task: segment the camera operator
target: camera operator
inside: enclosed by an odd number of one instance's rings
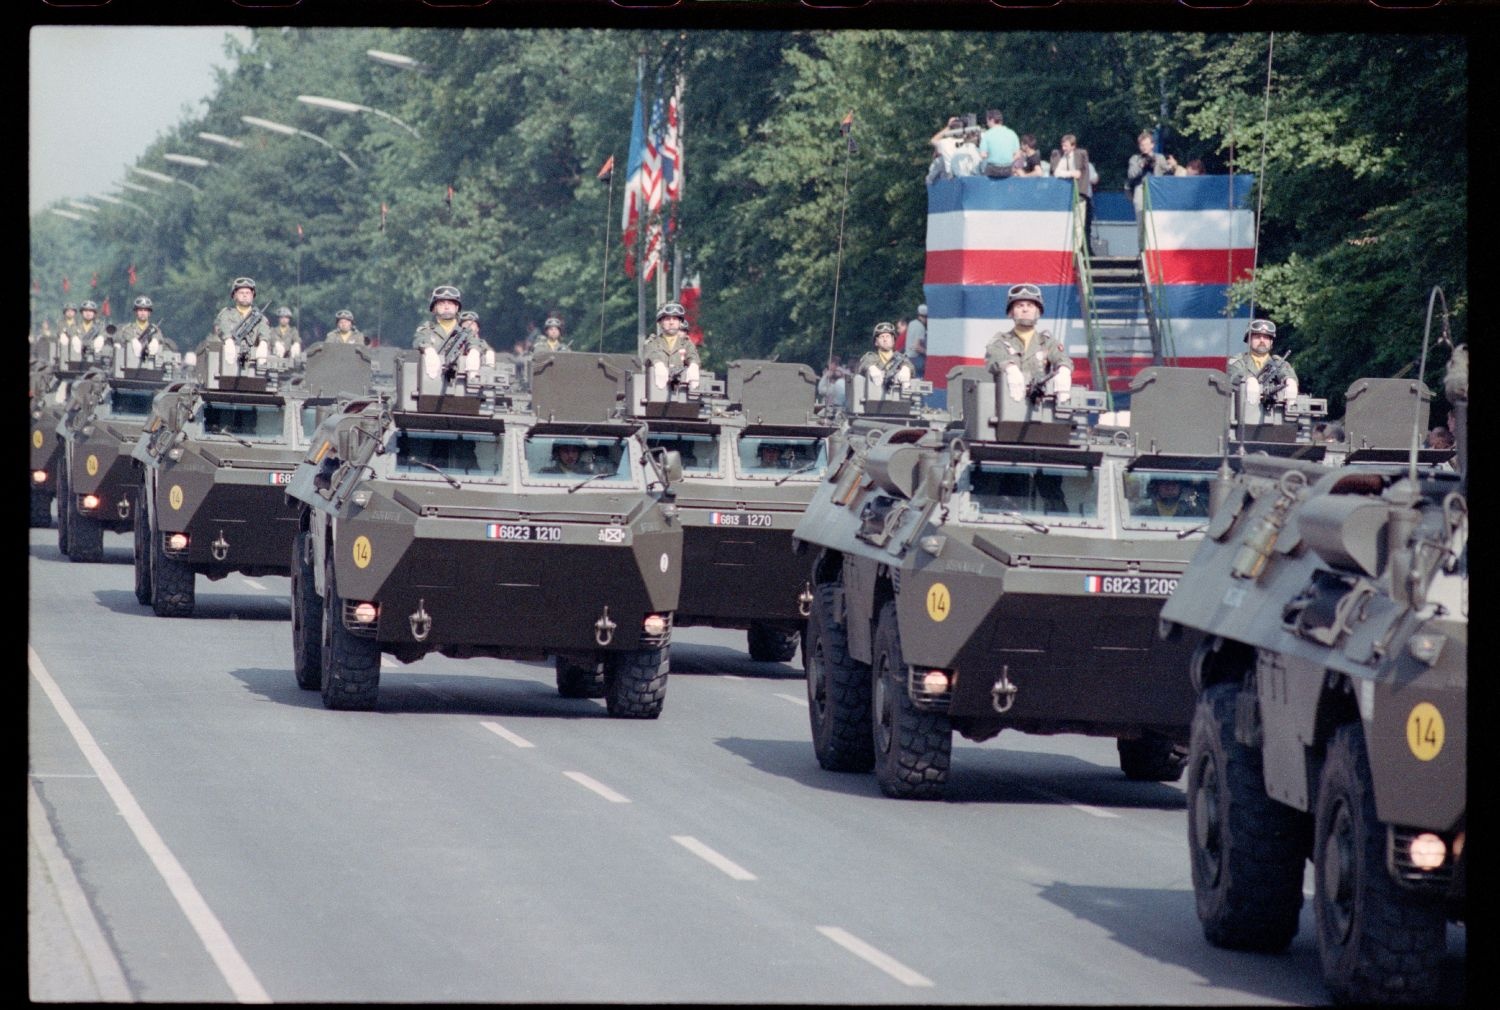
[[[846,389],[846,380],[851,374],[847,368],[843,367],[839,354],[833,352],[817,384],[817,393],[820,403],[841,406],[845,403]]]
[[[934,158],[931,164],[925,181],[929,185],[940,179],[952,178],[951,160],[954,153],[958,150],[965,132],[965,120],[963,116],[950,116],[945,123],[929,140],[934,152]]]
[[[1142,208],[1143,194],[1141,186],[1147,174],[1158,176],[1171,174],[1173,168],[1168,163],[1168,159],[1156,155],[1153,136],[1150,130],[1140,132],[1138,139],[1139,153],[1131,156],[1127,168],[1127,185],[1132,191],[1133,204],[1138,213]]]

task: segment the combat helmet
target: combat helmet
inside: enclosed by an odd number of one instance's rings
[[[1016,301],[1033,301],[1037,306],[1040,314],[1045,312],[1045,304],[1040,287],[1030,283],[1023,283],[1010,286],[1007,296],[1006,311],[1007,315]]]
[[[253,278],[242,276],[234,279],[230,285],[230,291],[231,295],[240,288],[248,288],[254,293],[257,288],[256,283]]]
[[[1276,327],[1273,321],[1265,319],[1253,319],[1242,338],[1242,342],[1247,343],[1249,336],[1253,333],[1270,336],[1273,340],[1276,336]]]
[[[872,334],[872,342],[883,334],[890,334],[894,338],[897,334],[897,330],[894,324],[887,322],[880,322],[875,325]]]
[[[686,310],[679,302],[667,302],[660,307],[656,314],[657,321],[669,316],[674,316],[685,320],[686,316]]]
[[[151,298],[142,294],[134,299],[133,304],[134,309],[143,309],[153,310],[154,306]]]
[[[438,300],[450,300],[462,307],[461,291],[454,285],[439,285],[433,289],[429,303],[429,312],[433,309]]]
[[[354,317],[352,311],[345,309],[341,309],[336,312],[334,316],[335,320],[349,319],[353,323]]]

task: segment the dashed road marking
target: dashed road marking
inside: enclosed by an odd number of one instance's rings
[[[929,979],[839,927],[831,926],[817,926],[817,930],[832,941],[909,987],[931,987],[935,984]]]
[[[804,707],[808,707],[808,702],[806,698],[794,695],[777,692],[775,696]]]
[[[28,647],[29,667],[124,820],[162,878],[238,1002],[270,1003],[270,998],[181,864],[169,849],[113,766],[44,666],[34,648]]]
[[[757,880],[755,875],[692,836],[672,835],[672,840],[720,870],[733,879],[745,881]]]
[[[630,800],[582,772],[566,771],[564,775],[610,802],[615,803],[629,803]]]
[[[522,737],[506,729],[497,723],[490,721],[482,721],[481,726],[519,748],[533,748],[534,744]]]
[[[745,679],[744,677],[738,675],[726,674],[720,674],[720,678],[727,680],[741,681]]]
[[[253,578],[245,577],[244,580],[245,584],[259,591],[266,591],[266,586]]]
[[[1097,807],[1072,801],[1069,797],[1041,788],[1031,785],[1024,785],[1025,789],[1036,794],[1057,802],[1065,804],[1071,808],[1099,818],[1119,818],[1120,814]]]

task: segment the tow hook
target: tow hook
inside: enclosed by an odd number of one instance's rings
[[[432,616],[425,611],[425,598],[419,598],[418,608],[408,616],[410,627],[414,639],[419,642],[424,641],[430,633],[432,625]]]
[[[811,607],[814,597],[811,592],[809,583],[805,583],[804,588],[797,597],[799,614],[804,618],[810,616],[811,612]]]
[[[122,520],[130,517],[131,507],[131,502],[128,496],[121,499],[116,506],[117,513]]]
[[[222,530],[220,530],[217,539],[211,543],[211,552],[215,561],[225,561],[230,545],[224,537]]]
[[[1008,711],[1012,707],[1018,688],[1008,677],[1008,666],[1003,666],[1001,675],[991,688],[992,704],[996,712],[1002,714]]]
[[[605,605],[601,617],[594,623],[596,644],[602,647],[608,646],[612,640],[613,634],[617,626],[608,616],[608,609]]]

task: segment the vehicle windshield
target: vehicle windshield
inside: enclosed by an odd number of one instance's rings
[[[499,435],[492,432],[403,431],[398,434],[395,469],[397,473],[431,474],[431,466],[448,475],[495,478],[503,475],[503,454]]]
[[[527,477],[535,482],[576,484],[580,479],[593,477],[595,486],[628,483],[632,476],[624,439],[563,435],[527,435],[524,451]]]
[[[1048,517],[1097,518],[1098,476],[1095,468],[1048,466],[1005,462],[981,461],[971,464],[967,473],[970,501],[981,514],[1013,512],[1028,517],[1043,518]]]
[[[765,436],[743,435],[738,440],[737,466],[739,477],[781,479],[790,476],[791,480],[812,482],[820,479],[827,465],[825,440],[820,437],[792,436]]]
[[[138,417],[143,418],[149,415],[156,391],[152,390],[138,390],[112,389],[110,401],[110,415],[116,417]]]
[[[680,452],[684,474],[695,474],[710,475],[718,473],[720,467],[719,458],[720,440],[718,434],[662,432],[647,433],[646,439],[650,447]]]
[[[284,407],[278,404],[223,403],[205,402],[202,409],[202,420],[205,432],[211,434],[227,433],[244,438],[274,439],[283,437],[283,425]]]
[[[1124,473],[1122,486],[1126,508],[1123,515],[1143,523],[1191,524],[1204,522],[1208,516],[1209,488],[1213,475],[1202,471],[1193,472],[1155,469],[1134,469]]]

